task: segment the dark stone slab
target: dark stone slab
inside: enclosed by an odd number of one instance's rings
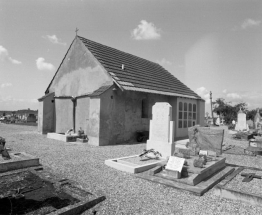
[[[222,145],[224,137],[224,130],[222,129],[212,129],[208,127],[204,127],[196,126],[188,128],[188,133],[190,141],[189,148],[190,146],[190,145],[197,144],[200,148],[202,150],[208,150],[216,152],[219,155],[223,154],[222,153]]]

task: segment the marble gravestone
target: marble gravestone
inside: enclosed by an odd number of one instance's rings
[[[161,153],[163,158],[165,158],[172,155],[174,151],[175,147],[174,140],[174,122],[170,120],[172,120],[172,107],[169,103],[165,102],[157,102],[152,108],[152,120],[150,120],[150,126],[149,139],[147,142],[147,149],[153,149]]]
[[[239,113],[238,111],[237,119],[237,123],[235,129],[235,130],[240,131],[244,131],[242,130],[248,129],[246,119],[246,114],[240,109]]]

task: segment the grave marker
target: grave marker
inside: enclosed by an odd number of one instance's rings
[[[242,131],[246,129],[247,129],[246,114],[240,109],[238,113],[238,115],[237,122],[235,130],[239,130]]]
[[[152,108],[152,120],[150,120],[150,126],[149,139],[147,142],[147,149],[153,149],[161,153],[163,157],[164,158],[173,154],[175,148],[174,143],[174,122],[170,120],[172,120],[172,107],[169,103],[165,102],[157,102]]]

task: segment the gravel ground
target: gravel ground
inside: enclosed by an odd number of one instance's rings
[[[201,197],[179,190],[137,178],[132,174],[119,171],[104,165],[104,160],[139,154],[145,148],[145,144],[127,144],[112,146],[95,147],[84,143],[66,143],[54,140],[48,139],[43,135],[37,134],[37,128],[32,126],[22,126],[0,123],[0,136],[5,137],[7,142],[6,146],[16,151],[24,151],[32,155],[39,157],[42,164],[52,169],[53,173],[60,174],[69,179],[74,180],[81,184],[87,191],[94,193],[100,193],[106,195],[106,200],[96,207],[97,214],[118,214],[210,214],[262,214],[262,208],[249,205],[241,202],[222,199],[213,195],[212,189]],[[227,162],[247,166],[262,167],[262,158],[227,154]],[[246,143],[242,141],[240,143],[228,137],[227,144],[232,144],[244,146]],[[90,210],[83,214],[92,214]]]
[[[245,169],[228,183],[227,185],[226,183],[226,188],[229,188],[243,192],[257,195],[262,196],[262,183],[261,179],[256,179],[255,177],[252,181],[248,182],[243,182],[241,181],[245,178],[244,177],[240,175],[243,173],[254,173],[258,176],[262,176],[262,171],[258,171]]]

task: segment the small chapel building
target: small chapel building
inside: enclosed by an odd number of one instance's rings
[[[43,134],[51,132],[63,133],[72,128],[77,132],[80,126],[89,137],[89,143],[98,146],[116,144],[134,140],[136,136],[136,131],[149,131],[150,119],[152,119],[152,106],[157,102],[168,102],[172,107],[172,119],[175,123],[174,130],[174,140],[188,138],[188,128],[197,124],[204,125],[205,102],[202,98],[158,64],[113,48],[98,43],[76,35],[65,56],[45,92],[44,96],[38,99],[39,103],[38,120],[38,131]]]

